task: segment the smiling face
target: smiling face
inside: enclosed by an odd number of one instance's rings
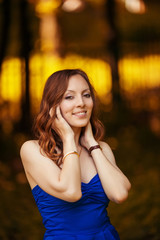
[[[85,127],[89,121],[91,116],[93,106],[93,102],[88,84],[84,78],[80,75],[78,74],[70,77],[67,89],[60,104],[60,110],[61,108],[62,115],[72,128],[78,128]]]

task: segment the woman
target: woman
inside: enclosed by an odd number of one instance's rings
[[[27,178],[32,190],[33,195],[43,219],[46,230],[44,237],[45,240],[110,240],[119,239],[118,234],[110,222],[106,209],[110,200],[117,203],[121,203],[127,198],[130,187],[130,183],[126,177],[117,166],[112,152],[107,143],[101,141],[103,130],[102,124],[95,118],[95,98],[93,89],[86,74],[82,70],[76,69],[69,69],[53,73],[48,79],[45,86],[41,103],[40,110],[35,123],[35,129],[37,140],[26,141],[21,148],[21,156]]]

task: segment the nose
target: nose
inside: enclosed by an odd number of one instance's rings
[[[80,97],[77,97],[77,106],[82,107],[85,105],[84,100],[82,96],[78,96]]]

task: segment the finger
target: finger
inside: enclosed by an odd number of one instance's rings
[[[50,117],[54,116],[53,115],[53,108],[50,108],[49,113]]]
[[[56,109],[56,114],[57,118],[60,118],[61,116],[60,109],[58,105]]]

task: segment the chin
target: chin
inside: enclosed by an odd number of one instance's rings
[[[86,121],[82,123],[75,123],[77,124],[70,123],[70,126],[74,128],[79,128],[86,127],[88,123],[88,121]]]

